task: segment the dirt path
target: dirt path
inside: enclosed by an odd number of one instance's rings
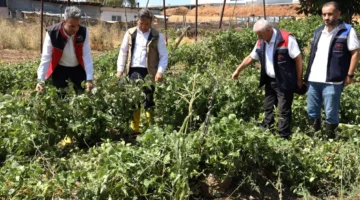
[[[39,51],[29,50],[15,50],[5,49],[1,49],[0,52],[0,64],[6,64],[10,63],[14,64],[15,63],[19,63],[29,61],[34,61],[40,58],[40,53]]]
[[[4,49],[0,49],[0,66],[4,64],[13,64],[25,62],[30,61],[35,61],[40,59],[41,57],[40,51],[38,50],[18,50]],[[92,51],[92,55],[93,57],[98,55],[102,53],[101,51]]]

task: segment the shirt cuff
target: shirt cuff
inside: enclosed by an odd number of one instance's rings
[[[250,53],[250,57],[255,60],[259,60],[259,57],[257,55],[251,54]]]
[[[38,80],[45,81],[46,80],[45,76],[44,76],[41,75],[37,77]]]
[[[349,47],[348,50],[350,51],[359,50],[360,47],[358,46],[354,46],[356,47]]]
[[[123,66],[118,66],[117,71],[118,72],[124,72],[125,67]]]
[[[158,66],[158,68],[157,72],[163,74],[165,72],[166,66]]]
[[[86,76],[86,80],[93,80],[93,75],[91,74],[87,74]]]

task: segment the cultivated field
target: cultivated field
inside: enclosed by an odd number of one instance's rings
[[[354,84],[345,88],[341,102],[340,123],[336,139],[330,139],[321,131],[310,137],[311,129],[307,125],[306,96],[296,95],[293,104],[293,134],[290,140],[285,140],[277,136],[277,128],[265,130],[255,124],[263,119],[263,104],[264,90],[258,88],[259,71],[254,65],[245,70],[238,81],[231,80],[231,75],[236,66],[254,47],[256,36],[250,29],[243,29],[236,32],[232,30],[224,32],[210,33],[199,42],[181,46],[175,50],[174,45],[176,41],[171,39],[167,48],[170,53],[169,66],[163,82],[156,84],[154,122],[148,125],[142,112],[142,136],[135,140],[130,138],[130,121],[138,102],[143,99],[142,88],[134,84],[120,85],[115,75],[118,50],[110,50],[95,56],[95,89],[90,93],[78,95],[70,88],[66,97],[62,100],[50,83],[44,93],[34,92],[38,60],[13,64],[0,64],[0,199],[285,199],[360,199],[360,87]],[[323,22],[318,18],[312,17],[296,21],[283,21],[278,26],[293,33],[303,49],[306,63],[308,56],[307,51],[313,30]],[[121,34],[114,30],[111,37],[102,28],[91,31],[106,42],[100,42],[92,38],[92,48],[99,50],[117,46]],[[32,35],[17,45],[31,45]],[[73,140],[66,144],[61,142],[66,135]],[[17,28],[6,34],[15,36]],[[360,27],[354,26],[359,33]]]

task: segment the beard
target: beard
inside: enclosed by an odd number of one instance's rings
[[[329,26],[333,26],[337,25],[337,21],[339,20],[335,19],[337,20],[333,19],[335,20],[324,20],[325,25]]]

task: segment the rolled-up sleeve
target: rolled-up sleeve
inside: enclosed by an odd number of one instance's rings
[[[158,47],[159,57],[159,61],[158,70],[157,72],[162,74],[163,73],[164,73],[166,68],[168,64],[168,53],[166,47],[165,40],[163,34],[160,33],[159,36]]]
[[[301,54],[301,52],[298,44],[294,36],[290,35],[288,39],[288,46],[289,56],[293,59],[295,59],[297,56]]]
[[[45,81],[46,74],[49,68],[50,63],[52,58],[52,54],[53,48],[50,37],[48,33],[47,32],[44,41],[42,53],[41,62],[38,68],[37,73],[37,78],[40,80]]]
[[[117,71],[120,72],[124,72],[125,68],[125,62],[128,54],[129,44],[128,40],[129,34],[127,31],[123,39],[119,52],[119,54],[117,62]]]
[[[353,29],[355,28],[351,28],[348,38],[347,43],[349,51],[352,51],[360,48],[359,43],[359,41],[355,30]]]
[[[255,60],[259,60],[259,57],[257,53],[256,52],[257,47],[257,43],[256,43],[251,53],[250,52],[250,57]]]

